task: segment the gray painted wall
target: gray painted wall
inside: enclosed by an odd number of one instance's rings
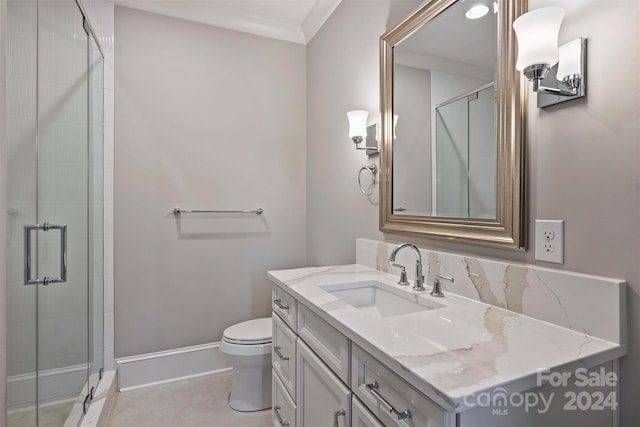
[[[402,207],[406,209],[404,213],[409,214],[424,213],[429,215],[432,211],[432,202],[431,184],[432,167],[431,118],[431,76],[429,70],[421,69],[397,64],[394,68],[394,73],[396,80],[394,87],[395,100],[394,105],[394,113],[399,118],[395,130],[394,153],[393,162],[399,166],[394,168],[394,208]]]
[[[6,191],[7,169],[6,158],[7,154],[6,149],[6,129],[5,116],[6,88],[5,84],[6,78],[5,64],[6,52],[6,31],[7,27],[6,16],[6,12],[7,4],[5,0],[0,3],[0,82],[3,82],[0,86],[0,212],[6,212]],[[6,426],[6,370],[6,297],[5,293],[6,287],[6,250],[5,245],[0,245],[0,385],[0,427]],[[6,219],[4,214],[0,216],[0,242],[6,242],[5,228],[6,226]]]
[[[529,241],[533,241],[534,219],[565,219],[565,265],[557,265],[534,261],[533,243],[524,253],[414,239],[379,233],[377,194],[370,200],[360,194],[356,184],[357,170],[368,161],[363,152],[354,150],[347,134],[346,111],[359,108],[378,113],[378,37],[420,3],[403,0],[365,2],[354,0],[344,0],[308,46],[308,154],[307,158],[308,250],[310,265],[344,264],[355,262],[355,237],[417,242],[423,247],[502,260],[522,262],[581,272],[626,279],[630,286],[628,296],[629,328],[629,354],[622,362],[622,427],[640,426],[640,409],[636,403],[640,390],[640,167],[640,81],[637,72],[640,66],[640,3],[636,0],[584,0],[568,2],[557,0],[530,0],[530,9],[557,4],[568,11],[560,35],[562,43],[580,35],[589,39],[588,98],[543,110],[535,108],[535,94],[529,100],[527,161],[528,175],[528,211]],[[589,310],[607,310],[602,307],[585,307]]]
[[[306,100],[306,47],[137,11],[116,7],[115,36],[118,41],[115,51],[115,346],[116,358],[221,340],[223,329],[239,321],[270,315],[270,283],[265,272],[270,269],[301,267],[306,264],[306,174],[305,170]],[[195,209],[233,209],[264,208],[264,215],[185,215],[178,220],[170,213],[174,206]]]

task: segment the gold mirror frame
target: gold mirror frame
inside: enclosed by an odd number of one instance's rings
[[[515,250],[525,250],[525,165],[524,161],[525,143],[525,123],[527,84],[526,79],[516,69],[517,42],[512,26],[513,21],[527,10],[527,0],[498,0],[500,13],[498,20],[498,50],[499,54],[497,104],[498,187],[497,191],[497,219],[491,220],[394,214],[392,209],[393,145],[392,135],[394,63],[393,48],[458,0],[432,0],[419,8],[398,25],[381,36],[380,43],[381,163],[381,177],[380,230],[387,233],[404,234],[426,238]]]

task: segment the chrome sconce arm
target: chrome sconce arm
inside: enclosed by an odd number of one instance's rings
[[[578,38],[560,46],[560,56],[559,63],[549,69],[546,77],[530,79],[532,82],[532,90],[538,94],[537,104],[540,109],[563,102],[587,96],[586,95],[586,39],[582,38]],[[572,69],[567,70],[565,66],[567,62],[572,63]],[[526,70],[522,72],[528,77]]]
[[[560,96],[569,96],[573,97],[579,95],[579,89],[581,86],[581,78],[579,74],[576,74],[565,76],[560,83],[563,86],[557,87],[551,87],[543,86],[542,82],[543,82],[549,73],[549,68],[547,64],[537,64],[524,70],[523,73],[532,83],[532,87],[533,91],[539,94],[543,94],[543,93]],[[564,89],[564,85],[568,90]]]

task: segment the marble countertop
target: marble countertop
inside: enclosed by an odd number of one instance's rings
[[[434,298],[427,292],[413,292],[410,286],[398,286],[396,276],[359,265],[303,268],[268,272],[270,279],[349,338],[447,410],[461,412],[474,406],[470,396],[500,388],[509,393],[536,388],[539,370],[562,370],[571,372],[579,367],[590,367],[616,359],[627,353],[625,346],[460,296],[448,291],[447,282],[443,284],[445,298]],[[385,290],[410,298],[421,304],[437,308],[396,316],[380,318],[350,305],[320,288],[325,285],[359,282],[380,281]]]

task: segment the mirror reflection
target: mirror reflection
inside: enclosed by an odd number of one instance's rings
[[[475,1],[472,5],[462,0],[456,2],[408,37],[394,46],[393,103],[393,114],[398,116],[393,144],[392,191],[393,214],[488,219],[496,219],[497,191],[496,82],[498,58],[498,16],[493,1]]]

